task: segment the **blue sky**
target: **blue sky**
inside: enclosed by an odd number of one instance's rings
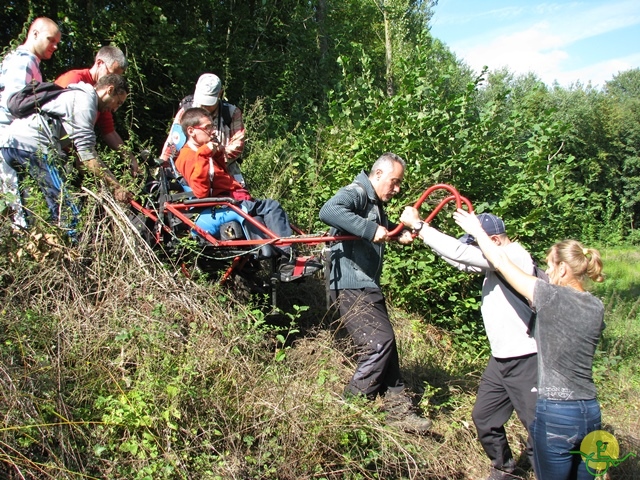
[[[432,35],[447,44],[457,57],[478,72],[486,65],[491,71],[505,66],[516,75],[532,72],[549,85],[556,81],[565,88],[578,81],[585,85],[589,82],[594,86],[600,87],[619,72],[640,67],[640,0],[582,0],[568,1],[560,0],[547,2],[534,0],[439,0],[431,24]]]

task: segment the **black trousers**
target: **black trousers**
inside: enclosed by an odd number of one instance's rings
[[[332,292],[332,299],[338,301],[341,323],[345,326],[357,349],[357,368],[344,393],[359,395],[364,395],[371,399],[383,394],[388,390],[400,393],[404,388],[400,375],[399,360],[394,331],[389,319],[384,297],[380,289],[346,289]]]
[[[513,457],[507,439],[504,425],[509,419],[514,410],[528,432],[535,415],[537,395],[537,353],[526,356],[508,359],[497,359],[491,356],[487,367],[482,375],[472,416],[481,444],[491,461],[493,467],[500,469]],[[533,466],[533,453],[532,438],[528,434],[526,452]]]

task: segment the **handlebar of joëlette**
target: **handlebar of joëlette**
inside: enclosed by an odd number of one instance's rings
[[[449,202],[455,200],[456,208],[462,208],[463,202],[467,207],[468,211],[472,213],[473,209],[471,202],[465,197],[459,194],[459,192],[453,186],[446,184],[436,184],[426,189],[413,206],[418,210],[424,202],[434,191],[441,190],[445,190],[452,194],[445,198],[444,198],[424,220],[426,224],[430,223],[440,210]],[[329,237],[325,237],[325,241],[338,241],[359,239],[358,237],[351,235],[340,235],[342,236]],[[397,237],[405,227],[401,224],[389,233],[389,237]]]

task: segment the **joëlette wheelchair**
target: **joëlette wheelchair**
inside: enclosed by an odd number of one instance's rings
[[[252,280],[256,293],[269,293],[272,308],[276,308],[278,283],[297,281],[309,276],[323,274],[327,286],[329,274],[330,260],[326,246],[329,242],[354,240],[359,238],[351,235],[331,236],[328,231],[320,234],[306,234],[294,225],[290,225],[295,235],[283,238],[268,229],[260,219],[252,217],[242,209],[240,202],[232,198],[195,198],[173,165],[173,161],[157,161],[156,173],[145,186],[144,205],[135,201],[131,202],[132,212],[131,219],[142,236],[152,248],[160,249],[179,259],[183,272],[189,275],[185,259],[196,263],[201,270],[221,272],[219,282],[224,285],[236,276]],[[428,224],[448,202],[454,201],[458,209],[464,204],[472,212],[472,203],[449,184],[436,184],[426,189],[414,205],[418,210],[425,200],[435,191],[444,190],[450,194],[442,199],[425,219]],[[309,254],[297,256],[284,273],[277,265],[277,249],[294,248]],[[395,236],[400,234],[403,228],[400,224],[390,235]]]

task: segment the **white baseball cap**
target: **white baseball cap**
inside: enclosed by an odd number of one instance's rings
[[[205,73],[199,77],[195,90],[193,102],[194,106],[212,106],[216,105],[222,87],[221,80],[215,74]]]

